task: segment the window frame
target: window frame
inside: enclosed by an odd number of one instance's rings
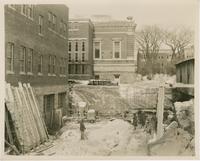
[[[75,51],[78,52],[78,41],[76,41],[75,44]]]
[[[9,64],[10,68],[9,70],[6,66],[6,71],[9,72],[14,72],[14,43],[10,42],[8,42],[7,51],[8,52],[10,53],[8,54],[7,52],[6,57],[7,59],[7,64],[9,62]],[[8,62],[8,58],[9,60]]]
[[[28,47],[27,58],[27,73],[33,73],[33,49],[29,48]]]
[[[119,41],[113,40],[113,59],[121,59],[121,41]],[[119,54],[119,57],[116,57],[116,51],[117,53],[116,48],[116,43],[119,43],[119,52],[118,50]]]
[[[19,60],[20,62],[20,70],[19,69],[20,73],[21,74],[25,74],[26,70],[26,56],[27,50],[25,46],[21,46],[20,56]],[[22,68],[21,67],[23,67],[23,70],[21,70]]]
[[[44,20],[43,22],[44,18],[42,15],[39,15],[38,19],[39,31],[39,35],[43,35],[43,29],[42,31],[43,24]]]
[[[101,52],[101,41],[94,41],[93,48],[93,55],[95,60],[101,59],[101,55],[102,57]],[[96,54],[95,46],[96,48],[95,43],[99,43],[99,57],[97,59]]]
[[[39,55],[39,60],[38,69],[38,73],[41,74],[43,73],[43,55]]]

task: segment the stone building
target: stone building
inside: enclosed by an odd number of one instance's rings
[[[115,81],[122,83],[129,83],[134,82],[135,78],[136,64],[137,59],[135,49],[135,31],[136,25],[134,21],[130,20],[119,21],[115,20],[111,20],[107,21],[94,21],[94,30],[93,47],[94,69],[94,75],[95,79],[103,79]]]
[[[66,101],[68,73],[67,64],[68,60],[67,56],[68,46],[67,48],[68,38],[68,7],[64,5],[16,5],[5,5],[5,62],[6,66],[5,77],[6,82],[14,86],[18,86],[18,82],[29,83],[34,88],[46,123],[49,128],[57,127],[57,125],[52,124],[52,119],[55,119],[58,113],[66,114],[67,103]]]
[[[93,42],[92,44],[93,38],[93,34],[94,28],[92,23],[89,19],[85,19],[81,18],[83,19],[70,19],[69,24],[69,33],[68,52],[68,56],[69,66],[68,70],[70,79],[91,79],[93,76]]]

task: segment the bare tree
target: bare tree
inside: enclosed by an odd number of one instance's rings
[[[157,55],[159,51],[161,43],[162,43],[163,34],[161,29],[157,26],[153,25],[155,26],[145,26],[138,34],[136,39],[139,46],[139,51],[143,56],[143,57],[145,60],[145,65],[147,72],[147,73],[152,75],[154,72],[155,59],[157,58]]]
[[[172,56],[171,61],[173,61],[175,57],[176,53],[181,54],[185,53],[184,52],[184,49],[188,46],[192,44],[193,44],[193,33],[190,29],[186,28],[177,28],[179,29],[175,29],[170,31],[169,30],[164,31],[164,39],[163,39],[165,44],[171,48],[172,52]]]

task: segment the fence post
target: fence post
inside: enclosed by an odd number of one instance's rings
[[[163,120],[164,106],[165,90],[164,86],[160,86],[159,88],[158,95],[157,112],[157,139],[158,139],[162,136],[164,131],[163,124]]]

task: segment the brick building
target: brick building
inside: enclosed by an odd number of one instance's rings
[[[68,52],[68,58],[69,64],[68,68],[69,78],[72,79],[89,79],[93,77],[93,42],[92,44],[93,38],[93,34],[94,28],[92,22],[88,19],[70,19],[69,24],[69,33]]]
[[[18,85],[18,82],[26,83],[30,83],[35,90],[46,123],[49,128],[53,128],[52,119],[55,119],[58,113],[66,114],[67,102],[66,103],[68,73],[67,64],[68,59],[67,54],[68,49],[67,45],[68,41],[68,8],[64,5],[5,5],[5,54],[6,70],[5,81],[14,86]]]
[[[113,20],[107,21],[94,21],[94,30],[93,47],[94,69],[94,74],[96,79],[104,79],[113,80],[117,81],[121,83],[130,83],[135,80],[136,62],[137,61],[135,49],[135,31],[136,25],[134,21],[130,20],[119,21]]]

